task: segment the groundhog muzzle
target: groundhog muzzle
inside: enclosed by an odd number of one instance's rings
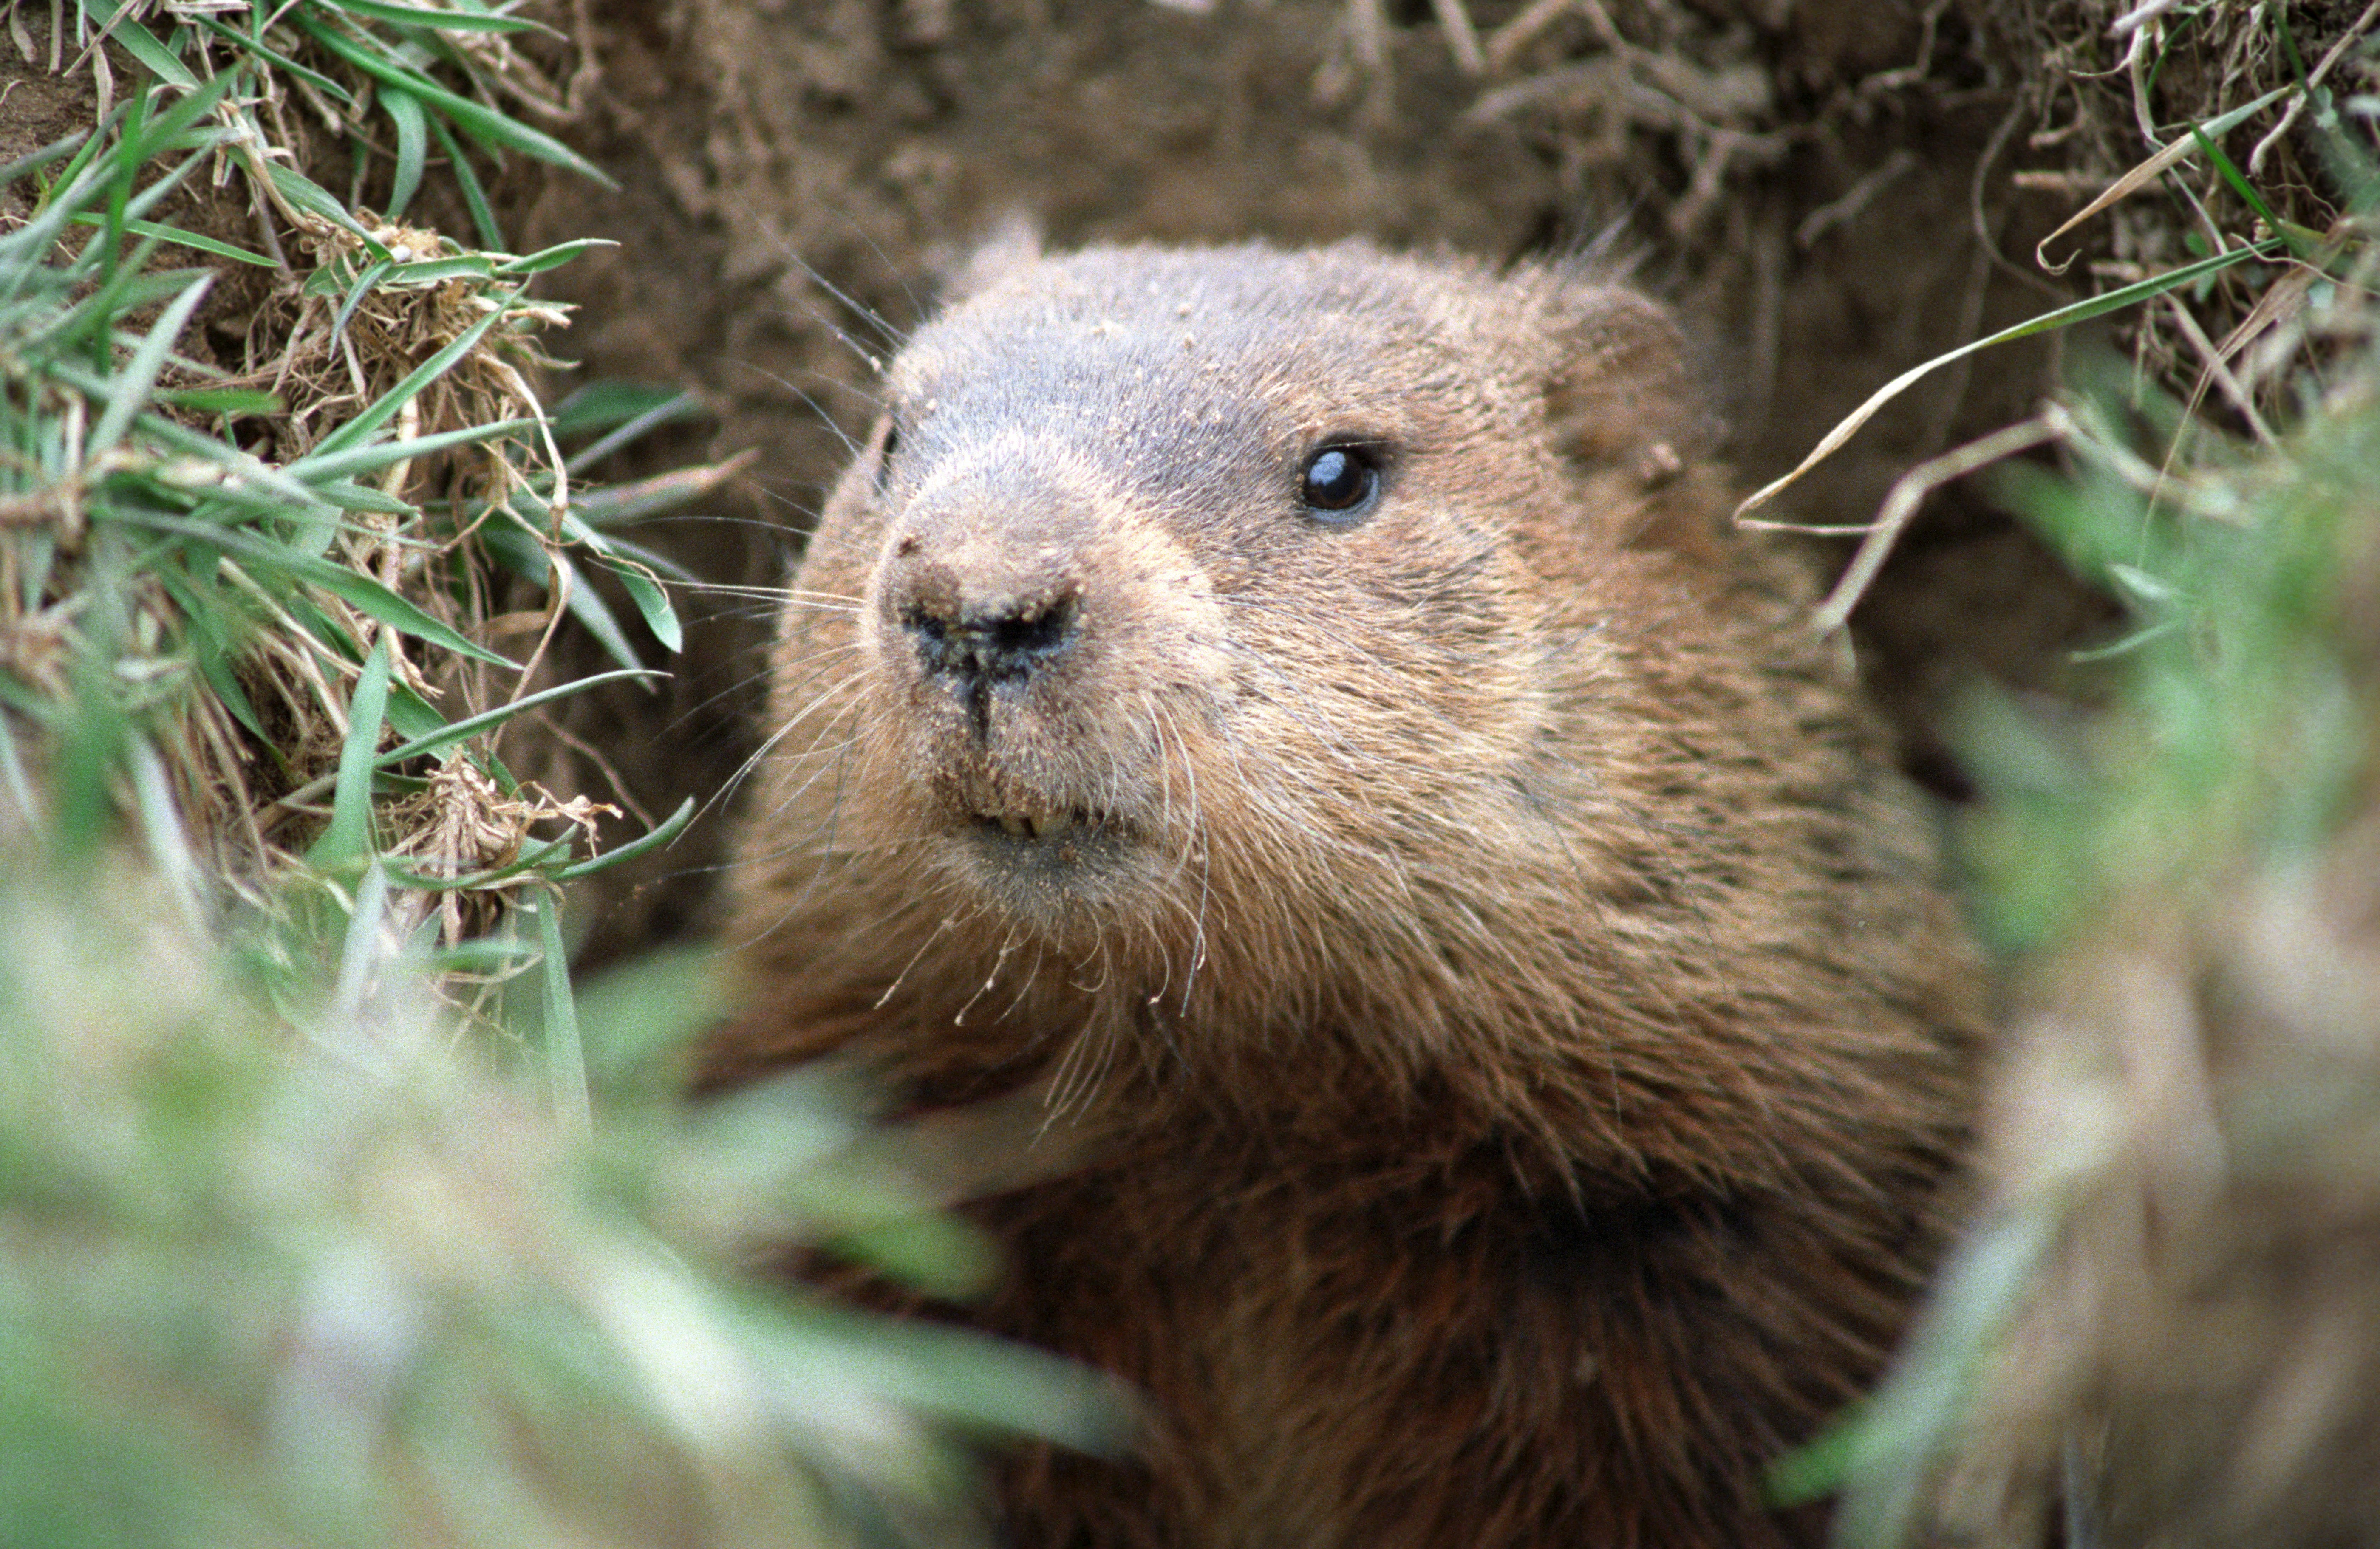
[[[711,1048],[710,1082],[829,1053],[879,1071],[917,1114],[1021,1108],[1032,1121],[982,1129],[984,1195],[965,1207],[1006,1250],[1000,1287],[954,1316],[1112,1371],[1142,1396],[1145,1434],[1123,1462],[1031,1449],[1002,1460],[999,1507],[1020,1546],[1744,1546],[1811,1541],[1821,1521],[1765,1507],[1759,1476],[1875,1376],[1939,1239],[1939,1195],[1966,1134],[1980,994],[1971,949],[1938,884],[1929,826],[1835,655],[1810,636],[1795,573],[1730,532],[1670,323],[1643,297],[1560,269],[1415,260],[1350,244],[1318,251],[996,248],[884,369],[884,417],[832,495],[791,588],[734,897],[751,1008]]]

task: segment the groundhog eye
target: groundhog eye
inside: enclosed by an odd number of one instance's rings
[[[1311,511],[1330,520],[1349,521],[1360,515],[1369,505],[1378,488],[1378,471],[1367,449],[1360,446],[1330,446],[1315,453],[1306,463],[1301,481],[1300,498]]]

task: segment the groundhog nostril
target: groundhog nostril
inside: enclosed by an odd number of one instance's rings
[[[1071,598],[1060,597],[1042,606],[1015,610],[990,621],[987,630],[996,648],[1004,659],[1026,661],[1043,658],[1064,647],[1073,635],[1075,606]]]
[[[950,676],[964,689],[1027,678],[1075,641],[1079,608],[1072,596],[987,603],[969,601],[945,614],[916,602],[902,611],[902,622],[914,642],[922,664],[929,673]]]

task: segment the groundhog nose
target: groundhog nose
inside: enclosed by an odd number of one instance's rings
[[[886,604],[929,675],[948,679],[962,694],[1027,679],[1072,647],[1079,634],[1081,584],[1062,552],[979,539],[938,547],[913,534],[894,544]]]

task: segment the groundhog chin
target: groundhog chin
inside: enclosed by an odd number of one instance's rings
[[[1015,924],[1063,938],[1113,926],[1153,909],[1171,871],[1148,836],[1123,820],[1081,811],[1025,810],[965,814],[957,831],[946,835],[941,847],[945,866],[957,882]]]
[[[1160,912],[1188,838],[1186,808],[1167,799],[1168,779],[1152,748],[1099,723],[1047,715],[1029,717],[998,705],[983,728],[917,717],[898,767],[905,774],[893,821],[924,840],[942,878],[1014,925],[1075,941],[1090,930],[1116,929]]]

